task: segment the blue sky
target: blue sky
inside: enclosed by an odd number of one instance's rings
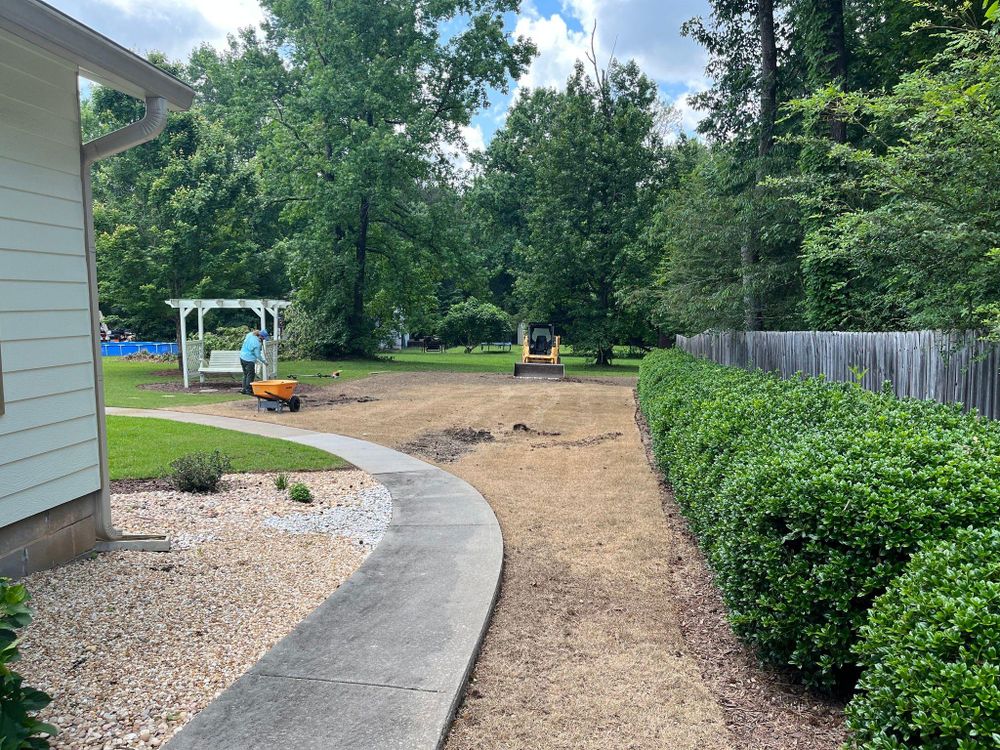
[[[541,52],[515,87],[563,86],[575,62],[590,45],[590,30],[597,24],[596,44],[599,58],[605,60],[613,53],[621,59],[634,58],[659,85],[665,100],[677,107],[683,127],[690,130],[697,121],[697,113],[688,106],[686,96],[704,87],[704,53],[696,44],[680,35],[680,26],[687,18],[708,13],[707,0],[523,0],[520,13],[509,18],[510,29],[533,39]],[[140,54],[156,48],[175,58],[183,58],[201,41],[223,46],[227,35],[241,27],[258,24],[263,16],[256,0],[48,0],[51,4]],[[477,116],[465,136],[471,147],[481,147],[503,121],[512,97],[498,94],[490,109]]]

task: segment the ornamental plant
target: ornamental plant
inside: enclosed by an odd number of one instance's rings
[[[856,650],[864,670],[846,714],[850,736],[849,747],[858,750],[986,750],[1000,744],[1000,531],[995,529],[959,531],[953,539],[933,545],[913,557],[905,572],[873,606]]]
[[[808,683],[826,689],[851,686],[859,674],[853,649],[873,601],[888,589],[921,545],[949,538],[958,528],[991,524],[1000,511],[1000,426],[961,412],[957,407],[869,392],[855,385],[827,383],[821,378],[781,378],[717,365],[670,350],[650,354],[640,367],[639,400],[651,427],[655,456],[672,483],[677,498],[711,564],[737,633],[770,662],[796,667]]]
[[[51,697],[42,691],[24,686],[21,676],[11,668],[11,664],[20,658],[17,631],[32,622],[31,612],[27,604],[30,596],[22,584],[13,584],[9,579],[0,577],[0,750],[44,750],[50,747],[48,740],[44,735],[55,735],[58,729],[37,719],[35,714],[51,702]]]
[[[168,479],[177,491],[197,493],[213,492],[217,489],[222,477],[231,467],[231,460],[219,450],[208,452],[194,452],[181,457],[170,464],[171,468]]]
[[[295,502],[306,503],[312,502],[313,496],[309,487],[303,483],[294,483],[289,489],[289,498]]]

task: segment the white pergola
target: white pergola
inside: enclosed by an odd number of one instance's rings
[[[293,304],[289,301],[262,299],[171,299],[165,301],[169,306],[180,311],[182,369],[185,389],[189,386],[189,371],[187,329],[186,318],[193,311],[197,311],[198,339],[199,346],[198,367],[204,366],[204,316],[206,311],[216,309],[245,309],[258,314],[261,328],[267,328],[267,315],[271,315],[273,322],[271,332],[273,343],[272,349],[275,353],[275,366],[272,374],[276,374],[277,344],[280,339],[279,312]],[[264,377],[269,377],[265,366]]]

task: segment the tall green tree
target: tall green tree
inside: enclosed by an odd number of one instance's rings
[[[446,197],[453,176],[447,150],[461,144],[460,129],[484,103],[491,88],[503,89],[523,71],[533,51],[527,40],[510,38],[504,30],[504,13],[517,11],[519,0],[288,0],[264,0],[266,40],[245,40],[231,64],[243,68],[240,79],[253,82],[257,99],[269,103],[261,122],[268,138],[261,151],[273,199],[282,201],[287,233],[283,246],[288,250],[299,310],[294,327],[317,354],[371,352],[387,316],[408,318],[427,312],[415,305],[440,278],[460,272],[454,267],[464,252],[464,233],[455,230],[458,202]],[[446,36],[444,26],[459,29]]]
[[[550,134],[533,156],[537,161],[528,217],[528,241],[523,248],[523,271],[516,285],[523,309],[537,319],[551,319],[562,325],[575,348],[592,352],[598,364],[611,363],[614,344],[648,339],[653,335],[650,300],[641,292],[650,286],[657,260],[643,233],[650,222],[671,161],[663,139],[667,112],[658,100],[657,86],[633,63],[612,61],[608,70],[600,70],[591,57],[594,73],[590,76],[579,62],[554,113]]]
[[[158,139],[100,163],[94,170],[94,213],[99,285],[103,312],[145,338],[175,336],[178,324],[176,313],[164,304],[164,299],[189,296],[276,296],[287,291],[287,280],[267,241],[268,230],[262,226],[260,184],[253,161],[240,153],[237,142],[220,123],[210,121],[198,111],[171,114],[164,132]],[[83,122],[89,138],[141,118],[143,105],[127,95],[99,86],[83,104]]]
[[[513,312],[519,310],[514,290],[517,278],[524,273],[522,249],[530,242],[529,214],[531,201],[536,193],[538,155],[553,132],[557,108],[563,99],[554,89],[540,88],[522,92],[515,106],[511,108],[503,127],[496,132],[484,152],[476,157],[476,175],[465,196],[473,242],[481,250],[492,297],[503,309]]]

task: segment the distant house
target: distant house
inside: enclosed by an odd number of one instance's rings
[[[90,205],[90,165],[99,160],[156,137],[164,126],[168,109],[185,110],[192,104],[193,90],[146,61],[39,0],[0,0],[0,575],[20,575],[70,559],[92,548],[97,540],[114,540],[119,536],[109,517],[105,427],[100,364],[98,303]],[[146,114],[140,122],[86,144],[81,144],[78,75],[146,101]]]

